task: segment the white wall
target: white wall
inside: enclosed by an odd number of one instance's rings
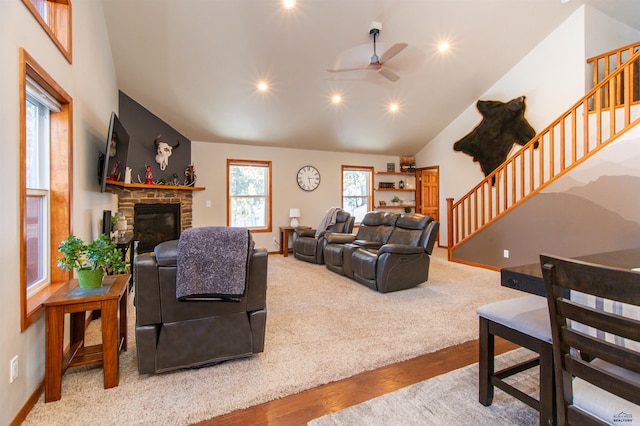
[[[73,2],[73,64],[69,64],[20,0],[1,0],[0,5],[0,94],[1,103],[0,126],[2,130],[3,182],[0,192],[4,205],[0,230],[0,263],[3,267],[0,291],[5,302],[0,312],[0,411],[0,424],[9,424],[44,379],[44,322],[43,317],[24,332],[20,331],[19,258],[19,89],[19,48],[23,47],[74,100],[73,128],[74,160],[73,225],[74,232],[85,238],[92,236],[100,228],[95,218],[100,217],[102,209],[117,207],[113,196],[99,193],[96,171],[98,151],[104,148],[110,111],[117,109],[117,87],[101,4],[97,2],[81,1]],[[19,377],[13,384],[9,383],[9,361],[15,355],[19,355]]]
[[[525,94],[527,103],[526,118],[538,133],[542,130],[584,94],[584,6],[564,22],[479,98],[483,100],[496,100],[507,101]],[[474,163],[469,155],[453,151],[453,144],[470,132],[480,123],[481,117],[474,103],[415,155],[417,167],[440,165],[440,204],[441,214],[440,241],[442,245],[448,245],[447,236],[446,199],[450,197],[457,201],[484,178],[483,174],[478,163]]]
[[[590,7],[586,7],[585,12],[585,26],[586,30],[585,43],[585,48],[586,58],[590,58],[636,42],[640,40],[640,31],[624,24],[616,20],[594,8]]]
[[[478,99],[507,101],[521,95],[526,95],[527,111],[525,116],[538,133],[581,98],[591,86],[592,74],[585,71],[587,58],[640,40],[640,32],[615,20],[590,6],[582,6]],[[441,216],[440,239],[442,245],[447,245],[446,198],[450,197],[457,201],[484,178],[478,163],[474,163],[469,155],[453,151],[453,144],[472,130],[482,120],[474,103],[415,155],[417,167],[440,165],[440,196]]]
[[[217,226],[226,225],[226,160],[234,159],[272,161],[272,200],[273,208],[272,233],[253,233],[256,247],[263,247],[271,251],[277,251],[279,247],[273,244],[273,237],[279,238],[278,226],[288,226],[290,222],[288,215],[290,208],[299,208],[301,212],[300,224],[315,227],[319,224],[328,208],[341,205],[341,165],[372,166],[377,171],[386,171],[387,162],[394,162],[399,171],[398,156],[356,154],[228,144],[203,142],[192,142],[192,154],[197,176],[197,186],[207,187],[205,191],[195,191],[193,201],[193,226]],[[321,174],[321,185],[313,192],[305,192],[298,187],[296,179],[297,172],[303,165],[314,165]],[[211,208],[206,207],[206,201],[211,201]]]

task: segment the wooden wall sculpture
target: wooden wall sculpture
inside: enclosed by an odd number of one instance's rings
[[[471,156],[474,162],[479,162],[485,177],[495,170],[500,164],[504,162],[514,143],[524,145],[535,136],[536,132],[524,117],[525,111],[525,96],[521,96],[508,102],[479,100],[476,105],[482,116],[482,121],[466,136],[454,143],[453,147],[455,151],[460,151]],[[496,183],[494,177],[491,183]],[[537,142],[534,147],[537,148]]]

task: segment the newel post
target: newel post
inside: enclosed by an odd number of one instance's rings
[[[447,206],[447,231],[448,253],[448,259],[450,262],[452,257],[453,239],[453,198],[446,198]]]

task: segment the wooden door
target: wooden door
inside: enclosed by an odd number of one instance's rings
[[[439,169],[436,167],[432,167],[419,170],[419,194],[421,213],[430,215],[437,221],[439,221]]]

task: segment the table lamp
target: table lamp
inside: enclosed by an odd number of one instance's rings
[[[291,208],[290,211],[289,216],[291,219],[290,226],[293,227],[297,227],[299,223],[297,218],[300,217],[300,209],[298,208]]]

